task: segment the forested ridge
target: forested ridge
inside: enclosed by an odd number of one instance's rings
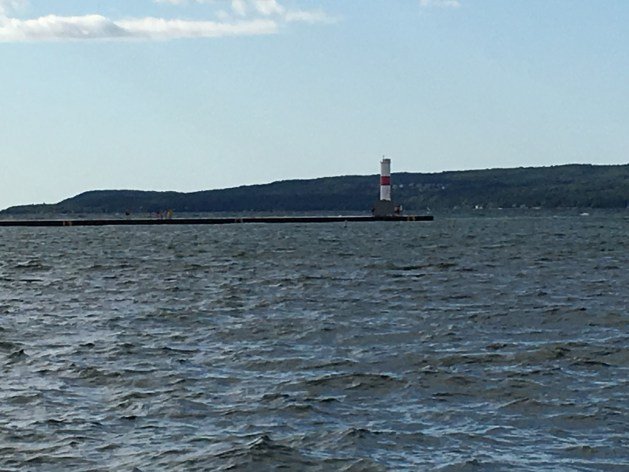
[[[476,170],[433,173],[394,173],[392,177],[394,201],[403,205],[406,210],[435,210],[477,208],[627,208],[629,201],[629,165],[563,165],[550,167]],[[9,208],[1,212],[6,215],[29,214],[127,213],[133,214],[171,210],[177,213],[196,212],[295,212],[332,211],[368,212],[379,195],[377,175],[364,176],[343,176],[301,180],[280,181],[267,184],[187,193],[126,190],[101,190],[89,191],[55,204],[26,205]]]

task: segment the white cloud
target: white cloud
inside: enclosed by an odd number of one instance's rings
[[[232,13],[222,10],[214,11],[217,21],[202,21],[150,17],[121,19],[117,20],[97,14],[78,16],[60,16],[52,14],[30,19],[15,18],[10,16],[15,9],[25,4],[27,0],[0,0],[0,42],[81,40],[94,39],[108,40],[121,39],[148,39],[163,40],[183,38],[206,38],[226,36],[265,35],[277,33],[283,24],[297,22],[314,23],[334,21],[322,11],[288,10],[276,0],[228,0]],[[181,6],[192,3],[199,4],[218,5],[217,0],[153,0],[154,3],[169,4],[175,6]]]
[[[240,18],[250,16],[275,17],[278,21],[293,22],[318,23],[331,23],[337,20],[321,10],[296,10],[288,9],[281,4],[279,0],[222,0],[231,5],[231,14]],[[181,6],[193,4],[220,5],[220,0],[154,0],[155,3],[166,4]],[[226,10],[222,9],[218,13],[222,18],[227,18],[229,15]]]
[[[461,6],[461,2],[458,0],[419,0],[420,6],[425,7],[431,7],[452,8],[457,8]]]
[[[280,14],[284,13],[284,8],[275,0],[252,0],[253,5],[257,12],[263,15],[267,16],[275,14]]]
[[[30,20],[8,19],[0,19],[0,40],[5,41],[64,39],[80,39],[114,37],[120,37],[125,36],[125,31],[103,16],[97,15],[92,15],[77,17],[61,17],[53,15]]]
[[[205,21],[171,20],[156,18],[145,18],[115,21],[99,15],[91,15],[71,17],[49,15],[41,18],[29,20],[8,19],[0,20],[0,41],[9,42],[95,39],[114,39],[135,38],[164,40],[182,38],[205,38],[225,36],[273,34],[278,31],[278,25],[274,21],[261,19],[228,23]]]
[[[293,11],[287,11],[284,16],[285,21],[290,22],[320,23],[332,23],[338,20],[331,17],[323,11],[312,11],[297,10]]]
[[[232,8],[232,9],[236,15],[241,16],[245,16],[247,13],[247,6],[245,1],[243,0],[232,0],[231,4]]]
[[[134,37],[139,37],[155,39],[192,38],[251,35],[263,35],[277,33],[278,25],[275,21],[262,19],[243,21],[231,23],[223,22],[177,20],[168,20],[157,18],[144,18],[120,21],[116,23]]]
[[[5,17],[14,11],[18,10],[27,4],[26,0],[0,0],[0,17]]]

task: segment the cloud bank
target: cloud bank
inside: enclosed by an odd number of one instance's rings
[[[321,23],[334,21],[325,12],[318,10],[290,10],[281,5],[278,0],[233,0],[221,3],[229,8],[216,10],[218,2],[214,0],[153,0],[153,3],[181,7],[191,4],[208,5],[208,12],[216,14],[217,20],[197,20],[170,18],[149,17],[122,19],[114,19],[98,14],[75,16],[60,16],[52,14],[30,19],[15,18],[15,12],[25,7],[26,0],[0,0],[0,42],[52,41],[75,40],[113,40],[128,39],[165,40],[189,38],[209,38],[233,36],[267,35],[277,33],[283,25],[296,22],[309,23]]]

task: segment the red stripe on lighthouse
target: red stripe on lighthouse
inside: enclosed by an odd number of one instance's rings
[[[390,185],[391,183],[390,176],[381,176],[380,183],[382,185]]]

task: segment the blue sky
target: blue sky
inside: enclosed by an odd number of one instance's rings
[[[203,190],[293,178],[377,173],[382,154],[392,158],[393,171],[432,172],[463,169],[584,163],[621,164],[629,162],[629,0],[28,0],[0,0],[0,209],[14,204],[54,202],[89,189]]]

